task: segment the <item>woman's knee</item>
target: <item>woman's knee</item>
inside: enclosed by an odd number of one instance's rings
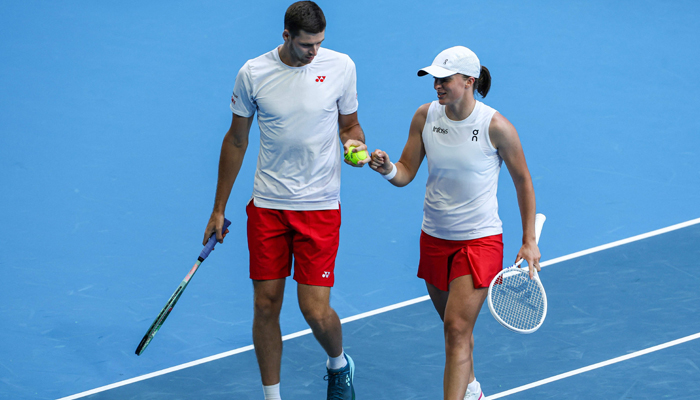
[[[473,339],[472,334],[473,326],[466,320],[461,318],[446,316],[444,322],[444,332],[447,345],[456,345],[472,347],[473,345]]]

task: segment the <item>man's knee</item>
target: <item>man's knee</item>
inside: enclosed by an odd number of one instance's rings
[[[322,323],[331,313],[331,309],[329,304],[323,302],[315,301],[300,301],[299,303],[300,309],[304,317],[308,323]]]
[[[284,291],[276,288],[268,288],[259,286],[255,288],[254,299],[254,311],[256,317],[269,318],[274,318],[278,317],[282,307]]]
[[[298,290],[298,296],[299,306],[302,313],[307,322],[311,323],[316,321],[321,322],[330,316],[333,312],[330,306],[330,288],[304,285],[299,285]]]

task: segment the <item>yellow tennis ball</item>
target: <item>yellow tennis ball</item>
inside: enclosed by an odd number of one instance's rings
[[[353,152],[353,150],[358,146],[349,146],[349,148],[348,152],[345,156],[345,159],[354,164],[357,165],[360,160],[365,160],[368,156],[368,154],[366,150],[362,150],[357,152]]]

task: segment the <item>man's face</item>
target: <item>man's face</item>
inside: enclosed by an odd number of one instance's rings
[[[295,66],[302,66],[311,63],[317,54],[325,37],[325,30],[319,33],[313,34],[300,30],[298,35],[294,38],[286,29],[284,32],[284,40],[289,44],[290,54],[292,61]]]

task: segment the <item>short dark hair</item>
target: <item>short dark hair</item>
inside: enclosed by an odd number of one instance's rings
[[[285,14],[284,21],[284,29],[288,30],[293,38],[298,36],[300,30],[313,34],[316,34],[324,31],[326,26],[326,21],[323,12],[319,6],[312,1],[298,1],[289,6]]]

